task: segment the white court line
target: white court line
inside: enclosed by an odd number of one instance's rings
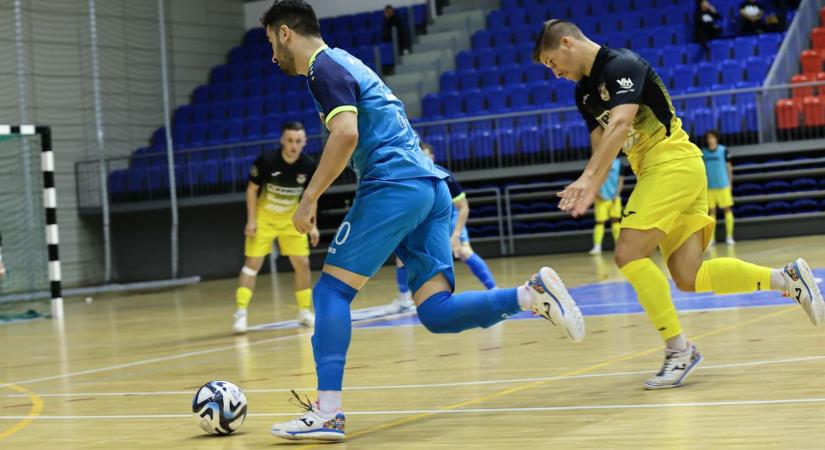
[[[588,405],[555,406],[514,408],[479,408],[446,410],[442,409],[426,410],[355,411],[345,413],[350,416],[363,415],[403,415],[426,414],[466,414],[489,413],[522,412],[542,412],[565,411],[601,410],[652,409],[730,406],[748,406],[788,404],[825,403],[825,398],[801,398],[797,399],[730,400],[698,402],[638,404]],[[24,416],[0,416],[0,420],[19,420],[27,418],[35,420],[77,420],[134,419],[191,418],[191,414],[145,414],[141,415],[131,415],[41,416],[34,417]],[[246,417],[271,417],[296,416],[297,412],[285,412],[281,413],[251,413]]]
[[[633,375],[648,374],[652,371],[634,371],[612,372],[566,376],[541,377],[476,381],[423,384],[361,386],[347,387],[346,391],[381,390],[412,389],[506,384],[514,384],[539,381],[549,381],[615,377]],[[133,392],[74,393],[37,393],[41,397],[96,397],[119,396],[156,396],[179,395],[192,395],[191,391],[178,390],[177,391]],[[715,365],[699,366],[697,370],[709,370],[742,367],[748,367],[820,360],[825,359],[824,355],[773,360],[762,360]],[[244,393],[270,393],[289,392],[293,389],[285,388],[272,388],[270,389],[244,389]],[[297,391],[314,391],[315,387],[310,388],[293,388]],[[28,397],[24,394],[7,394],[6,397]]]
[[[24,385],[37,383],[45,381],[68,378],[76,376],[109,371],[160,362],[200,355],[235,349],[242,347],[250,347],[272,342],[310,335],[310,333],[301,333],[291,335],[275,337],[254,342],[247,342],[195,351],[142,360],[121,364],[75,372],[11,382],[0,384],[0,389],[13,385]]]

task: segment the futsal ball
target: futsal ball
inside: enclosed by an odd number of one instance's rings
[[[226,381],[211,381],[199,388],[194,396],[192,404],[192,412],[199,426],[206,432],[210,434],[225,435],[236,431],[243,423],[247,414],[247,401],[242,391],[233,383]]]

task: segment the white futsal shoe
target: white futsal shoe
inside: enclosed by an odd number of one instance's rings
[[[398,297],[395,298],[391,303],[386,306],[386,314],[395,314],[411,310],[415,308],[415,305],[412,299],[411,293],[409,291],[403,294],[399,293]]]
[[[734,238],[729,236],[729,237],[726,238],[726,245],[731,246],[735,245],[735,241]]]
[[[703,360],[703,356],[699,353],[694,345],[690,343],[688,348],[681,352],[666,349],[664,362],[659,372],[645,382],[645,389],[651,390],[675,388],[681,386],[689,375],[698,365]]]
[[[318,408],[317,403],[311,403],[308,398],[304,402],[293,389],[292,393],[298,404],[305,412],[297,418],[286,422],[273,424],[271,428],[271,434],[277,437],[290,440],[341,441],[345,439],[345,416],[342,411],[337,412],[332,418],[323,417]]]
[[[300,309],[296,321],[298,325],[303,327],[310,328],[314,328],[315,318],[314,313],[308,309]]]
[[[247,332],[247,311],[243,309],[238,309],[234,315],[233,333],[238,334],[243,334]]]
[[[590,255],[598,255],[602,254],[602,249],[601,245],[597,244],[595,244],[591,250],[589,252]]]
[[[534,313],[543,317],[555,325],[562,326],[570,340],[577,343],[582,341],[585,335],[585,324],[582,314],[575,302],[569,294],[562,281],[555,271],[549,267],[543,267],[534,277],[528,280],[526,284],[532,298],[532,304],[531,308]]]
[[[788,264],[782,269],[788,283],[788,291],[786,295],[796,300],[807,314],[813,325],[818,326],[825,320],[825,302],[810,268],[804,259],[800,258],[795,261]]]

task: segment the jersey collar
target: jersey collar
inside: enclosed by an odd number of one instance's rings
[[[324,44],[316,50],[312,55],[309,61],[308,67],[312,68],[314,61],[319,53],[328,48],[329,47],[325,44]]]
[[[608,57],[609,49],[605,46],[601,46],[597,54],[594,62],[590,72],[589,78],[595,78],[600,75],[603,69],[605,63]]]

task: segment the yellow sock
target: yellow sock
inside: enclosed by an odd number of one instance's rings
[[[310,309],[312,302],[312,289],[303,289],[305,290],[296,291],[295,295],[298,308],[302,310],[305,309]]]
[[[613,237],[614,243],[617,242],[620,234],[620,223],[616,220],[614,220],[611,225],[611,232]]]
[[[732,211],[726,211],[724,214],[725,225],[726,233],[726,237],[731,238],[733,237],[734,225],[734,217]]]
[[[695,285],[696,292],[707,292],[711,291],[717,294],[746,293],[755,291],[771,289],[771,268],[760,266],[737,259],[724,257],[708,260],[703,262],[696,276]]]
[[[252,290],[246,287],[239,287],[236,291],[236,304],[239,309],[246,309],[251,301],[253,294]]]
[[[665,340],[678,335],[682,332],[680,323],[670,295],[670,286],[664,274],[651,259],[645,258],[632,261],[619,269],[635,290],[640,302],[654,326],[660,333],[661,337]]]
[[[602,223],[598,223],[594,226],[593,233],[593,241],[594,245],[601,245],[603,240],[605,229],[605,225]]]

